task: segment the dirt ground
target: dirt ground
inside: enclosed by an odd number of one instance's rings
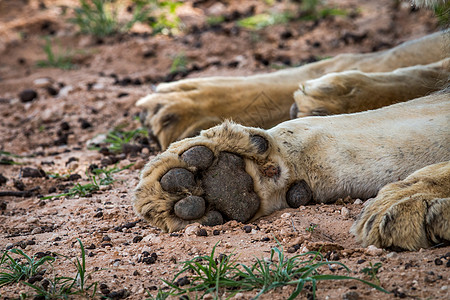
[[[317,283],[317,299],[391,299],[395,297],[421,299],[449,299],[450,273],[450,247],[439,247],[412,252],[399,252],[361,247],[347,231],[364,204],[357,199],[339,199],[335,205],[314,205],[281,211],[250,224],[242,224],[234,221],[202,231],[195,225],[174,234],[164,233],[136,217],[131,206],[132,192],[138,181],[139,171],[148,160],[158,153],[157,146],[143,137],[132,148],[114,153],[108,149],[101,136],[116,128],[126,131],[140,128],[139,111],[133,104],[141,97],[151,92],[157,83],[179,79],[217,75],[248,75],[306,63],[346,52],[368,52],[385,49],[439,30],[437,19],[431,12],[394,1],[326,1],[326,6],[342,8],[349,13],[345,16],[330,16],[314,21],[295,20],[255,30],[237,27],[237,20],[269,10],[283,10],[287,1],[276,1],[270,6],[265,1],[218,1],[198,0],[186,1],[176,10],[184,25],[181,33],[173,35],[153,35],[150,26],[135,25],[130,32],[103,38],[80,34],[77,27],[68,21],[79,2],[74,0],[1,0],[0,5],[0,181],[0,250],[19,248],[31,255],[38,253],[58,253],[74,258],[80,256],[79,238],[87,249],[87,272],[95,271],[88,281],[104,284],[96,297],[113,298],[144,299],[164,286],[161,278],[170,280],[181,268],[179,262],[210,253],[214,245],[220,241],[216,251],[224,254],[237,253],[238,261],[250,265],[258,258],[270,258],[270,250],[279,241],[289,257],[310,250],[320,250],[329,260],[337,260],[350,268],[350,275],[335,265],[319,269],[324,274],[349,275],[372,281],[371,277],[361,272],[371,264],[382,263],[377,275],[382,287],[392,294],[385,294],[357,281],[326,281]],[[75,185],[88,183],[88,171],[96,166],[111,169],[116,165],[119,169],[131,164],[129,168],[114,174],[114,183],[86,196],[41,198],[66,192]],[[76,69],[38,68],[36,62],[47,59],[43,49],[46,35],[59,53],[71,53]],[[18,298],[23,292],[32,298],[33,290],[21,283],[0,287],[0,295],[5,299]],[[60,275],[74,275],[75,269],[69,261],[60,257],[54,263],[55,272]],[[265,294],[260,299],[286,299],[294,287],[283,287]],[[173,71],[174,61],[180,55],[187,59],[184,69]],[[237,293],[232,299],[252,299],[257,291]],[[141,261],[146,252],[156,253],[157,259],[150,264]],[[208,21],[211,16],[224,16],[223,23],[211,25]],[[300,294],[299,299],[311,299],[311,292],[307,288]]]

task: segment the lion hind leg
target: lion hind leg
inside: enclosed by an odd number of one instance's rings
[[[290,117],[299,117],[351,113],[375,109],[397,103],[421,97],[444,88],[450,75],[450,57],[437,62],[426,65],[419,65],[400,69],[390,72],[367,73],[354,70],[328,74],[317,79],[309,80],[300,85],[300,89],[295,92],[294,96],[296,108],[290,109],[297,114]]]
[[[415,172],[404,180],[385,186],[374,199],[369,201],[352,227],[351,231],[359,242],[366,246],[370,244],[385,248],[399,248],[409,250],[415,250],[428,247],[444,240],[450,240],[450,193],[450,162],[445,162],[428,166]]]

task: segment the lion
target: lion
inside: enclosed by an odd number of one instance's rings
[[[136,213],[153,225],[169,232],[180,230],[192,222],[213,226],[232,220],[250,222],[284,208],[295,208],[312,203],[330,203],[340,198],[350,197],[368,200],[350,231],[363,246],[374,245],[378,247],[411,250],[426,248],[450,239],[450,48],[450,31],[446,30],[402,44],[389,50],[365,54],[345,54],[292,69],[246,77],[214,77],[184,80],[159,85],[156,92],[139,100],[136,104],[147,112],[143,119],[150,133],[165,151],[151,160],[141,172],[140,181],[134,193],[133,204]]]

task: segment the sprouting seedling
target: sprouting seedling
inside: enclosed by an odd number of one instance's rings
[[[316,227],[317,229],[318,225],[318,224],[311,223],[310,226],[305,229],[305,231],[311,233],[311,235],[314,231]]]
[[[376,284],[380,284],[380,281],[378,277],[377,276],[378,272],[382,265],[382,263],[381,262],[375,263],[373,266],[372,262],[369,262],[369,267],[367,267],[361,270],[361,272],[365,274],[370,276],[372,281],[374,281],[378,283]]]

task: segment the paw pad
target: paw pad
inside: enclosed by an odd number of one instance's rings
[[[312,200],[312,192],[310,188],[306,183],[306,182],[302,180],[302,181],[295,182],[289,189],[286,195],[286,200],[288,205],[293,208],[297,208],[308,203]]]
[[[183,168],[174,168],[170,170],[164,175],[163,175],[160,181],[161,186],[166,192],[173,193],[177,193],[182,192],[186,190],[191,190],[195,187],[196,183],[195,182],[193,173]]]
[[[195,146],[185,151],[181,156],[181,158],[189,165],[187,166],[192,166],[196,167],[201,170],[207,169],[212,164],[214,157],[214,155],[212,151],[208,148],[204,146]]]
[[[256,213],[259,208],[260,202],[258,197],[253,190],[253,180],[245,171],[245,167],[244,160],[239,156],[235,154],[226,152],[219,153],[218,161],[210,167],[204,174],[203,186],[205,193],[205,199],[211,203],[220,211],[225,214],[228,218],[242,222],[246,222]]]
[[[177,202],[174,207],[174,211],[177,216],[185,220],[192,220],[201,218],[204,215],[206,207],[204,199],[200,197],[196,196],[189,196]]]

